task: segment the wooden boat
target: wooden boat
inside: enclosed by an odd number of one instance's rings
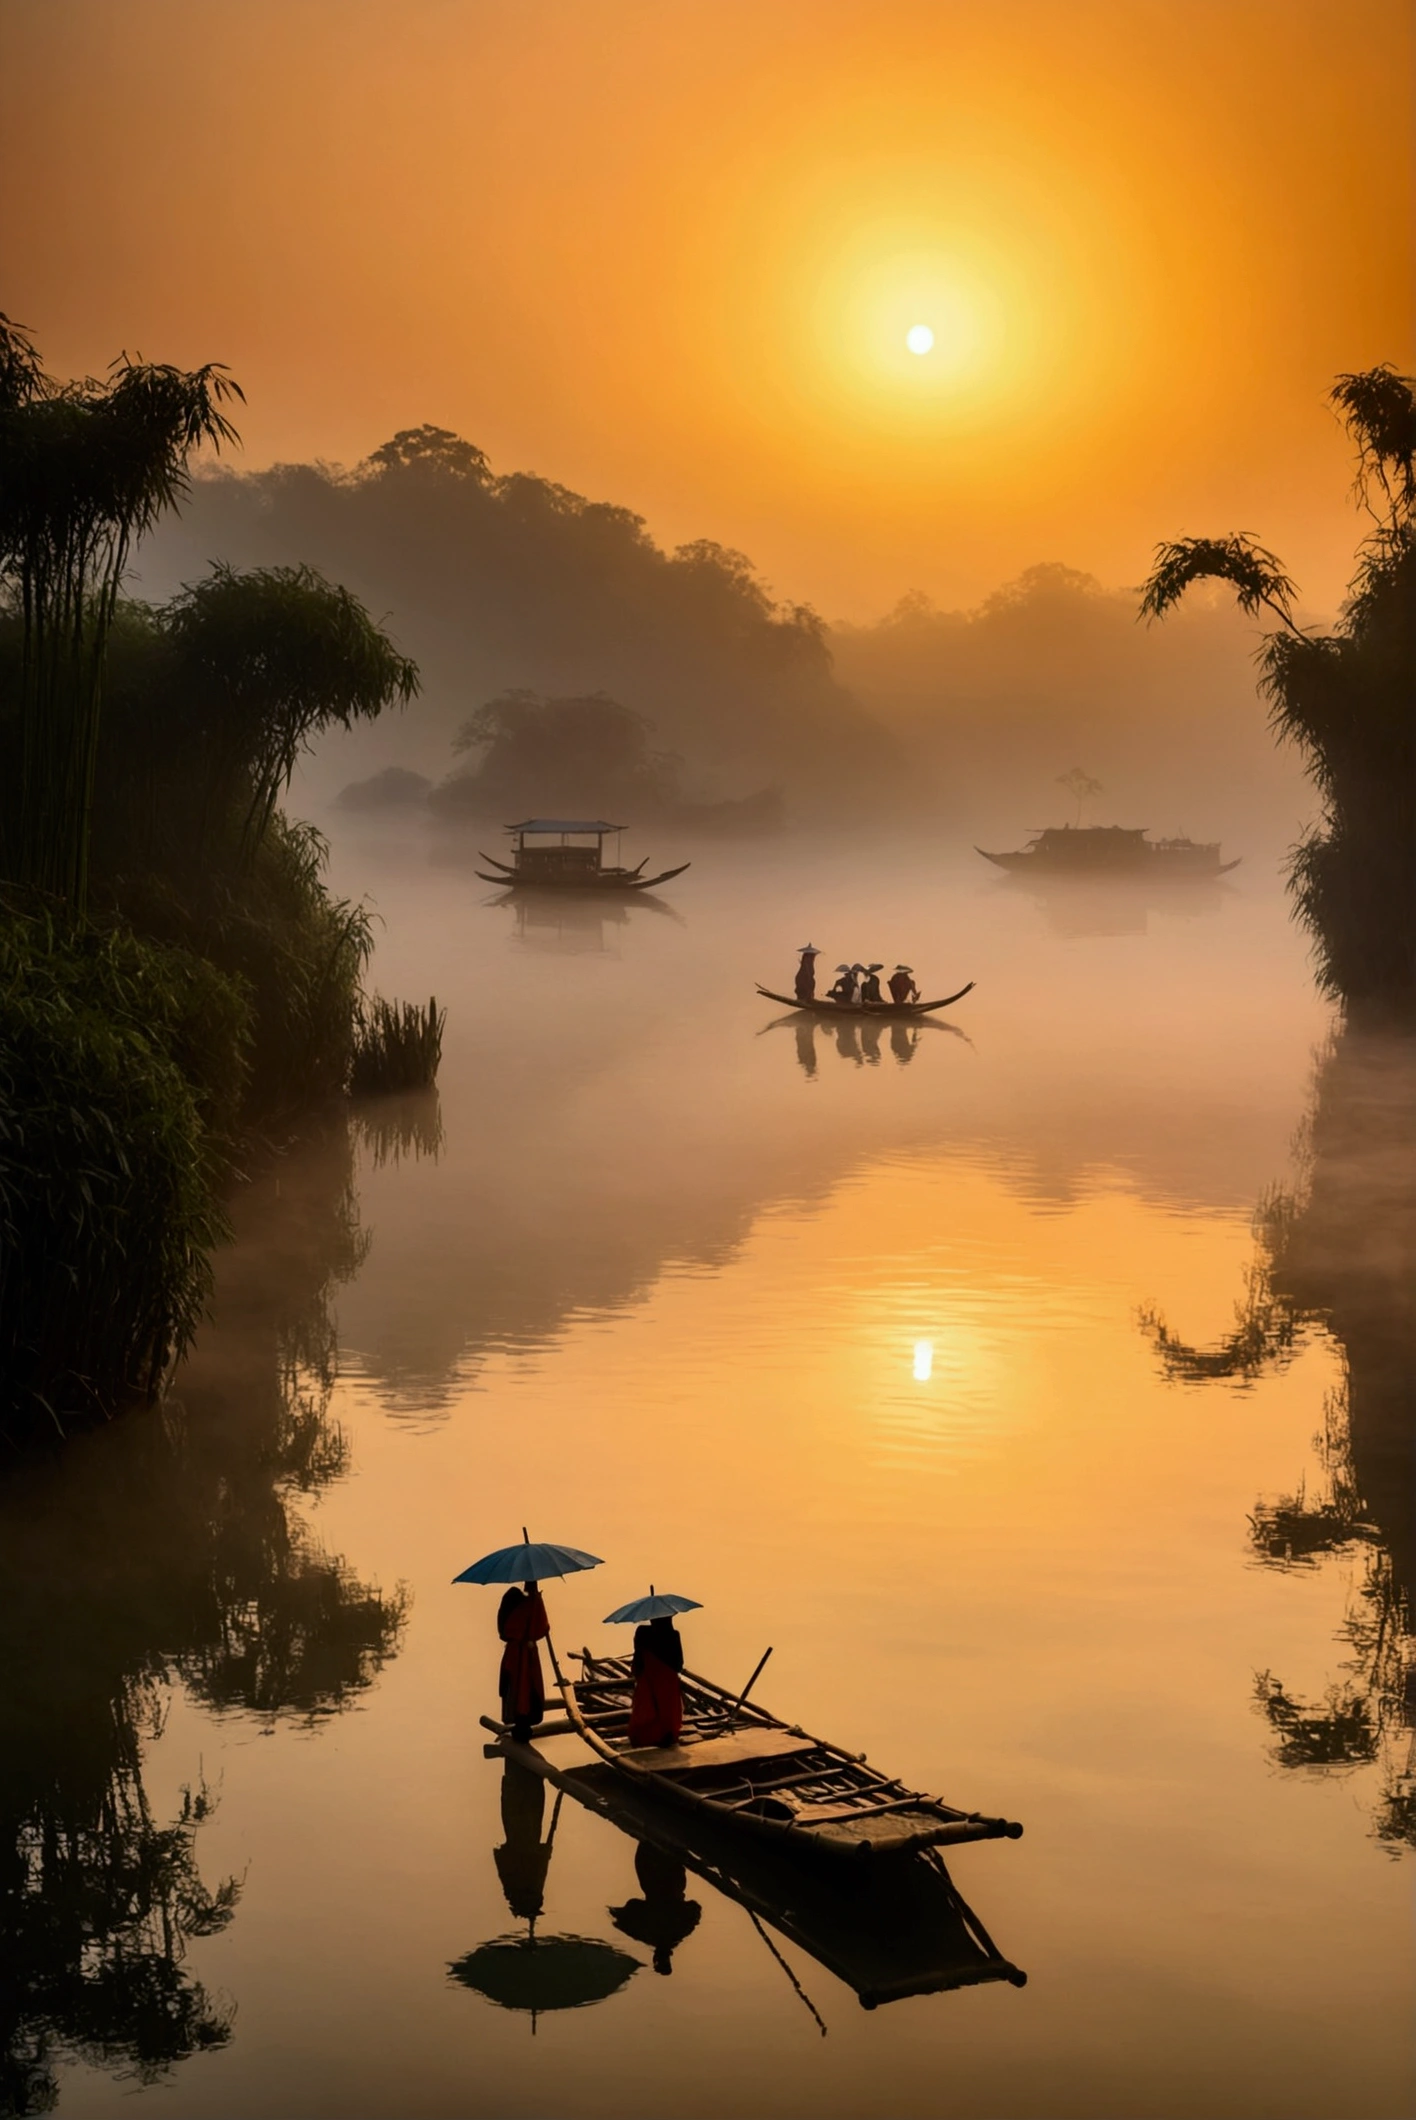
[[[1145,829],[1075,826],[1045,829],[1033,837],[1024,849],[1003,853],[974,849],[994,865],[1015,874],[1101,877],[1213,878],[1230,872],[1240,861],[1220,862],[1220,843],[1197,843],[1181,836],[1151,842]]]
[[[925,1002],[898,1004],[892,1002],[842,1004],[826,998],[805,1002],[775,992],[759,985],[755,988],[759,995],[797,1011],[830,1017],[857,1019],[863,1016],[894,1018],[920,1017],[952,1005],[973,990],[975,982],[971,982],[947,997]]]
[[[514,859],[508,863],[479,849],[479,855],[496,873],[474,871],[480,879],[514,890],[531,887],[621,892],[650,890],[686,871],[688,862],[646,878],[647,858],[632,869],[604,862],[604,838],[625,828],[605,820],[530,819],[505,828],[515,836]]]
[[[760,1929],[770,1926],[848,1986],[867,2011],[895,2000],[1003,1981],[1021,1988],[1028,1976],[1000,1952],[981,1921],[958,1890],[936,1848],[884,1864],[830,1865],[801,1860],[787,1837],[770,1840],[747,1835],[701,1808],[666,1805],[626,1776],[599,1762],[562,1770],[535,1746],[504,1739],[487,1751],[519,1761],[633,1840],[677,1857],[698,1879],[745,1909]]]
[[[580,1678],[559,1678],[569,1726],[607,1764],[640,1791],[760,1838],[831,1856],[878,1857],[1001,1837],[1020,1838],[1021,1824],[952,1807],[870,1767],[864,1759],[782,1720],[690,1672],[682,1673],[684,1720],[681,1738],[675,1746],[630,1747],[627,1733],[634,1678],[631,1657],[593,1658],[582,1650]]]

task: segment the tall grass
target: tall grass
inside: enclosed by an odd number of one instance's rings
[[[446,1013],[439,1010],[434,996],[425,1008],[413,1003],[395,1003],[376,996],[362,1006],[356,1030],[349,1085],[352,1093],[361,1096],[403,1093],[432,1087],[439,1066]]]

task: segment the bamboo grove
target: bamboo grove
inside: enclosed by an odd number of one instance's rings
[[[367,914],[325,889],[325,842],[279,807],[301,752],[325,729],[371,718],[413,697],[418,672],[349,592],[302,565],[239,572],[219,565],[161,607],[133,601],[123,590],[136,542],[187,494],[195,454],[233,445],[239,388],[216,363],[192,371],[120,358],[105,379],[63,383],[47,375],[27,332],[0,317],[0,1375],[0,1436],[58,1432],[155,1390],[201,1319],[228,1186],[253,1128],[267,1139],[349,1087],[356,1060],[375,1079],[361,979],[372,941]],[[442,1018],[404,1011],[400,1087],[428,1087],[437,1064]]]
[[[1323,803],[1323,820],[1293,852],[1291,871],[1297,909],[1314,940],[1320,984],[1357,1019],[1416,1024],[1416,382],[1384,366],[1339,377],[1330,396],[1356,447],[1355,499],[1371,523],[1339,626],[1330,634],[1302,627],[1295,616],[1296,587],[1273,554],[1247,535],[1184,539],[1161,545],[1140,606],[1145,617],[1160,618],[1200,579],[1230,583],[1244,612],[1277,620],[1260,651],[1261,685],[1277,735],[1297,745]]]

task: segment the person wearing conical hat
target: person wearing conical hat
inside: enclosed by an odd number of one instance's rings
[[[856,968],[845,962],[836,967],[837,975],[835,982],[828,992],[828,998],[834,1000],[839,1006],[849,1006],[854,1004],[856,997]]]
[[[888,983],[889,991],[893,1002],[898,1006],[920,999],[919,991],[913,980],[912,968],[903,964],[898,964]]]
[[[815,1000],[815,961],[819,953],[815,946],[808,945],[802,947],[799,952],[800,961],[795,980],[795,996],[798,1002],[809,1003]]]
[[[873,963],[865,967],[860,989],[860,999],[863,1004],[879,1004],[883,999],[878,975],[883,966],[879,963]]]

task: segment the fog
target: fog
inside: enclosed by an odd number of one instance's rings
[[[400,434],[351,472],[318,463],[202,476],[183,516],[170,519],[142,553],[140,592],[161,597],[217,559],[239,567],[306,561],[357,591],[423,669],[423,694],[406,714],[329,738],[305,775],[306,798],[318,802],[395,770],[354,800],[408,810],[448,775],[460,776],[443,816],[569,803],[557,758],[486,774],[481,802],[456,751],[459,730],[493,698],[522,691],[550,701],[606,696],[641,718],[643,756],[639,764],[586,760],[580,803],[620,805],[631,823],[672,812],[700,824],[713,804],[736,829],[792,822],[929,818],[1000,845],[1074,812],[1056,781],[1077,766],[1102,785],[1084,819],[1281,848],[1294,840],[1312,805],[1296,761],[1275,749],[1255,687],[1256,629],[1221,598],[1196,600],[1164,629],[1139,624],[1136,595],[1055,560],[1038,563],[970,609],[942,609],[915,591],[873,624],[840,623],[776,595],[746,556],[702,539],[667,550],[632,510],[523,472],[497,474],[474,444],[428,426]]]

